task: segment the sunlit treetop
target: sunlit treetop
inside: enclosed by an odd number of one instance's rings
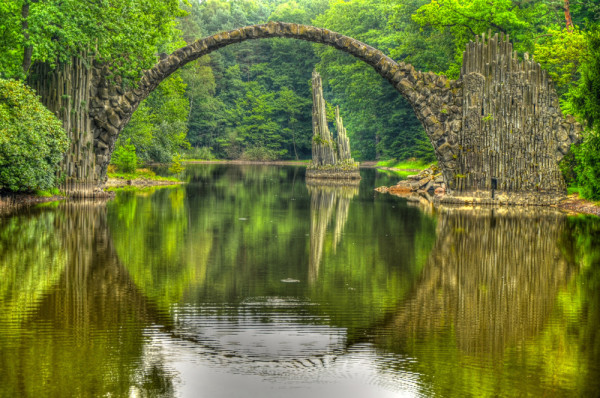
[[[114,72],[127,80],[135,80],[142,69],[147,68],[155,62],[157,52],[171,49],[157,48],[163,43],[175,42],[178,36],[175,28],[176,18],[184,15],[177,0],[49,0],[45,1],[31,0],[12,0],[0,4],[0,64],[0,76],[25,78],[29,70],[25,67],[28,50],[31,58],[31,63],[44,62],[54,66],[67,62],[74,56],[80,56],[85,53],[110,64]]]

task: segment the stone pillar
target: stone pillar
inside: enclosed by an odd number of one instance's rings
[[[42,103],[60,119],[71,143],[61,164],[59,179],[63,180],[60,188],[71,196],[93,196],[99,193],[96,188],[99,184],[94,153],[94,137],[92,131],[92,120],[89,113],[89,107],[93,82],[94,68],[90,66],[90,60],[87,54],[82,54],[78,57],[73,57],[70,62],[53,67],[44,63],[37,63],[32,66],[28,85],[34,89],[41,98]]]
[[[338,135],[336,140],[333,139],[328,127],[326,112],[326,106],[322,89],[322,79],[318,72],[313,71],[312,85],[313,99],[313,109],[312,113],[313,127],[312,154],[312,161],[307,170],[307,178],[320,179],[360,179],[360,175],[358,171],[358,165],[351,157],[349,141],[339,111],[339,107],[336,107],[336,126]]]

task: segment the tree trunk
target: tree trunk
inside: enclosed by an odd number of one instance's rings
[[[25,43],[24,48],[23,60],[22,65],[23,72],[26,76],[31,65],[33,46],[28,43],[30,38],[28,30],[28,23],[29,9],[30,5],[28,0],[25,0],[22,7],[22,30]]]
[[[566,22],[566,25],[567,31],[571,32],[573,29],[573,24],[571,18],[569,6],[569,0],[564,0],[564,10]]]

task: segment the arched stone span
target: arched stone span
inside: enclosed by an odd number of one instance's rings
[[[93,121],[94,139],[94,151],[96,159],[96,172],[98,180],[103,180],[117,138],[141,102],[165,79],[178,69],[202,56],[229,45],[247,40],[280,37],[293,38],[332,46],[356,57],[370,65],[383,77],[387,80],[410,102],[428,134],[446,178],[453,177],[452,164],[447,164],[447,159],[454,159],[453,147],[444,144],[451,140],[450,136],[460,131],[462,115],[461,107],[462,103],[460,83],[432,73],[422,73],[417,71],[410,64],[398,63],[380,51],[357,40],[326,29],[303,25],[272,22],[268,24],[249,26],[217,34],[197,41],[165,57],[151,69],[145,72],[136,89],[124,93],[101,78],[96,90],[92,89],[92,99],[90,105],[90,115]]]
[[[111,85],[97,73],[91,86],[89,114],[92,120],[95,181],[103,181],[117,137],[141,102],[167,77],[186,64],[227,45],[253,39],[280,37],[294,38],[332,46],[356,57],[370,65],[408,100],[423,125],[433,147],[449,194],[446,200],[491,202],[545,204],[557,202],[567,191],[558,164],[573,142],[578,140],[581,127],[572,117],[564,118],[560,111],[557,94],[545,71],[525,53],[523,62],[519,60],[507,37],[489,34],[469,43],[463,57],[463,66],[460,79],[454,80],[428,72],[418,72],[410,64],[398,63],[378,50],[359,41],[326,29],[303,25],[271,22],[263,25],[248,26],[201,39],[165,57],[142,77],[137,88],[127,92]]]

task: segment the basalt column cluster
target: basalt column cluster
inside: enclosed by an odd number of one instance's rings
[[[339,107],[336,108],[335,115],[335,123],[337,131],[337,138],[334,140],[328,126],[325,101],[323,96],[322,83],[322,79],[318,72],[314,71],[312,79],[313,105],[312,117],[313,123],[312,161],[307,170],[306,177],[312,179],[359,180],[360,176],[358,169],[358,163],[351,158],[349,141],[339,111]]]
[[[521,62],[507,37],[489,34],[487,39],[484,34],[474,42],[469,43],[463,57],[461,76],[463,87],[463,119],[462,128],[458,136],[456,159],[458,169],[451,184],[454,196],[472,197],[476,200],[490,200],[512,203],[546,204],[555,202],[565,195],[566,189],[558,164],[573,143],[578,140],[581,127],[571,116],[563,117],[560,110],[558,98],[552,82],[545,71],[526,52]]]

